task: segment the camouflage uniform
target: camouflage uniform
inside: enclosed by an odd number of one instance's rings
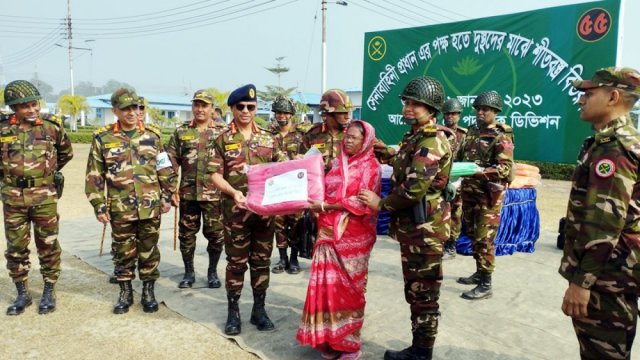
[[[167,151],[176,172],[181,168],[181,176],[179,192],[180,198],[180,217],[179,228],[180,250],[185,263],[185,267],[193,273],[193,261],[196,244],[196,236],[199,230],[201,218],[203,233],[208,242],[207,250],[210,258],[214,257],[216,266],[224,243],[220,196],[220,192],[209,181],[209,175],[207,171],[208,162],[214,155],[214,149],[215,139],[227,128],[226,124],[210,120],[205,131],[199,131],[196,122],[192,121],[177,128],[169,141]],[[215,265],[208,270],[210,274],[216,272]]]
[[[304,136],[302,146],[300,153],[304,154],[312,147],[316,147],[321,152],[325,166],[325,175],[331,168],[331,164],[334,158],[336,158],[339,153],[341,143],[345,133],[341,131],[334,135],[331,134],[324,123],[316,123],[308,130]]]
[[[41,267],[41,273],[46,283],[56,284],[60,273],[60,259],[61,249],[58,239],[58,223],[57,202],[59,197],[53,180],[55,171],[62,169],[73,157],[71,143],[63,128],[61,120],[53,115],[44,114],[35,120],[30,129],[21,129],[15,115],[0,117],[0,144],[2,151],[2,163],[0,175],[2,182],[2,197],[7,248],[5,252],[9,274],[14,282],[23,282],[27,280],[31,266],[28,246],[30,241],[31,221],[34,225],[34,236]]]
[[[485,169],[482,177],[466,177],[462,179],[461,192],[463,217],[466,227],[466,231],[473,244],[473,253],[478,271],[489,275],[495,270],[495,254],[494,241],[500,222],[501,209],[509,175],[513,166],[513,151],[512,130],[507,124],[493,123],[485,126],[476,124],[471,126],[459,150],[458,160],[468,162],[474,162]]]
[[[157,125],[138,122],[134,133],[130,137],[125,134],[118,122],[100,129],[95,132],[87,163],[85,192],[94,209],[96,215],[109,213],[112,230],[112,237],[115,253],[113,261],[118,282],[129,281],[135,278],[135,267],[138,262],[140,279],[153,281],[159,277],[160,252],[157,246],[159,235],[161,208],[161,201],[169,202],[177,184],[177,177],[171,165],[157,171],[157,155],[163,152],[160,129]],[[105,185],[107,189],[108,207],[104,192]]]
[[[411,308],[412,331],[414,335],[414,345],[432,349],[437,334],[438,320],[440,314],[438,302],[441,282],[443,277],[441,263],[443,244],[449,237],[449,205],[442,199],[441,192],[446,186],[451,168],[452,158],[451,148],[444,132],[437,130],[435,125],[426,124],[414,133],[410,132],[405,134],[395,157],[389,161],[394,170],[391,178],[392,189],[389,195],[381,200],[381,209],[391,211],[390,235],[400,243],[402,266],[405,285],[405,298]],[[424,224],[417,224],[413,219],[413,208],[424,198],[426,202],[425,207],[426,216]]]
[[[589,318],[572,320],[580,344],[581,352],[599,358],[629,359],[631,344],[628,339],[634,335],[638,313],[637,299],[640,276],[634,268],[639,267],[640,249],[629,245],[638,245],[640,237],[638,229],[640,218],[640,208],[633,199],[640,199],[640,137],[626,117],[613,120],[609,127],[586,139],[579,154],[568,205],[564,252],[559,270],[560,274],[569,281],[592,291],[588,307]],[[619,351],[619,357],[614,356]]]
[[[609,121],[605,128],[596,131],[595,135],[587,138],[583,144],[578,157],[568,204],[565,231],[565,243],[559,272],[568,282],[590,290],[590,297],[587,307],[587,318],[573,318],[573,324],[580,346],[580,351],[582,359],[630,359],[631,349],[635,335],[638,315],[638,297],[640,285],[640,203],[640,138],[629,114]],[[578,91],[600,86],[613,86],[632,91],[636,96],[640,96],[640,72],[627,68],[600,69],[591,80],[573,82]]]
[[[225,251],[227,255],[226,280],[225,286],[229,297],[240,296],[248,263],[250,268],[251,284],[254,293],[265,293],[269,285],[269,273],[270,259],[273,245],[274,227],[274,217],[261,216],[239,208],[235,204],[234,199],[224,193],[222,200],[223,208],[223,221],[225,232]],[[246,140],[238,130],[233,122],[229,129],[222,133],[215,141],[215,155],[209,163],[209,173],[220,173],[233,188],[247,194],[247,183],[246,166],[277,161],[286,161],[286,156],[280,149],[279,142],[268,132],[258,128],[253,122],[252,127],[253,136]]]
[[[448,241],[452,242],[454,245],[459,236],[461,231],[462,205],[462,199],[459,192],[456,193],[451,203],[450,237]],[[461,144],[463,143],[467,133],[467,129],[456,125],[449,128],[455,132],[455,137],[450,140],[452,151],[453,154],[457,154]]]

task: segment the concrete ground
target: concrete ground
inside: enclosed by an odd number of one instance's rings
[[[60,241],[63,248],[63,271],[58,287],[58,311],[49,315],[37,316],[37,305],[42,289],[33,243],[31,260],[35,263],[31,275],[31,290],[35,303],[22,315],[15,317],[0,316],[0,359],[46,358],[95,359],[161,359],[178,357],[212,359],[252,359],[255,354],[264,359],[321,359],[312,348],[298,346],[295,337],[305,297],[309,266],[309,260],[301,260],[303,271],[296,275],[282,274],[272,275],[267,300],[267,311],[278,329],[268,333],[260,333],[248,322],[252,301],[248,278],[241,300],[242,334],[230,341],[222,334],[226,318],[226,300],[224,289],[206,289],[207,257],[204,238],[199,241],[195,259],[197,280],[193,289],[177,289],[183,270],[179,251],[173,252],[173,213],[164,215],[160,243],[162,256],[161,277],[156,286],[158,299],[164,303],[157,314],[144,314],[139,303],[141,284],[135,281],[136,296],[135,304],[128,314],[119,316],[110,313],[118,292],[117,286],[108,284],[106,275],[113,270],[109,254],[110,237],[107,229],[103,257],[98,256],[102,227],[96,220],[83,192],[88,145],[74,145],[75,159],[64,169],[67,185],[59,209],[61,217]],[[544,181],[538,189],[538,206],[541,216],[541,234],[534,253],[498,257],[494,280],[494,297],[488,300],[470,302],[459,298],[460,293],[470,288],[455,282],[456,277],[468,275],[474,271],[473,258],[460,256],[444,263],[444,278],[440,301],[442,315],[434,355],[434,359],[578,359],[578,345],[569,319],[562,314],[560,306],[567,283],[556,273],[562,251],[556,249],[557,221],[564,214],[570,185],[567,181]],[[364,327],[362,333],[364,359],[381,359],[385,349],[400,349],[409,345],[411,340],[408,304],[404,300],[398,243],[385,236],[380,236],[371,257]],[[0,271],[0,304],[7,305],[13,300],[15,291],[5,271]],[[224,281],[224,260],[217,268]],[[6,245],[1,241],[0,250],[4,251]]]

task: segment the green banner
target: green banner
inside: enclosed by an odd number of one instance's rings
[[[468,127],[476,122],[472,103],[478,93],[488,90],[497,90],[504,100],[503,110],[498,116],[498,121],[506,123],[515,130],[515,160],[531,160],[551,162],[573,163],[584,139],[591,134],[591,127],[579,118],[578,98],[581,94],[570,86],[572,80],[590,78],[596,69],[616,65],[620,4],[620,0],[608,0],[590,3],[550,8],[520,13],[431,26],[366,33],[365,42],[362,111],[362,118],[375,126],[378,137],[388,144],[397,144],[408,127],[401,121],[402,107],[398,96],[411,79],[424,75],[436,78],[444,85],[446,98],[457,97],[465,107],[459,126]]]

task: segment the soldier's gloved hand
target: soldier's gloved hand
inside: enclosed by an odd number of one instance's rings
[[[109,222],[110,221],[110,217],[108,213],[102,213],[104,214],[100,214],[96,215],[97,220],[101,223],[105,224]]]

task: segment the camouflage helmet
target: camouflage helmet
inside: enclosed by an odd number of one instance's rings
[[[424,76],[425,77],[419,77],[412,80],[408,83],[400,95],[400,98],[405,99],[410,99],[424,104],[438,111],[438,112],[442,110],[444,99],[444,89],[440,82],[433,78]]]
[[[42,97],[37,89],[34,85],[29,82],[25,80],[18,80],[8,83],[4,91],[5,104],[11,106],[17,104],[27,103],[36,100],[42,99]]]
[[[295,115],[296,111],[294,102],[291,99],[281,95],[278,95],[273,102],[271,108],[271,112],[278,112],[287,113]]]
[[[497,92],[492,90],[493,91],[488,91],[478,94],[473,103],[473,107],[476,108],[480,106],[486,106],[494,109],[498,112],[502,112],[502,98]]]
[[[329,89],[322,95],[319,106],[321,111],[327,113],[344,113],[349,112],[353,110],[353,105],[345,91],[338,89]]]
[[[451,98],[445,101],[443,106],[442,111],[444,114],[449,113],[461,113],[463,110],[463,106],[461,102],[456,98]]]

